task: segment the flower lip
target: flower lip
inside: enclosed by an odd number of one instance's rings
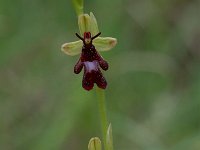
[[[98,68],[99,67],[98,64],[99,66],[98,61],[94,60],[95,61],[87,61],[83,62],[83,63],[85,67],[87,72],[90,73],[93,71],[97,71],[95,72],[99,71]]]

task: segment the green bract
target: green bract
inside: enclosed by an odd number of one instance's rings
[[[95,17],[91,11],[90,15],[86,14],[83,14],[79,15],[78,19],[78,23],[81,36],[83,36],[84,32],[90,32],[92,35],[93,36],[99,33],[98,25]],[[116,45],[117,41],[117,39],[116,38],[106,37],[98,37],[92,41],[98,52],[99,51],[107,51],[111,49]],[[66,43],[62,45],[61,50],[68,55],[69,55],[73,56],[81,53],[82,47],[83,44],[81,40],[78,40],[78,41]]]
[[[108,148],[108,150],[113,150],[113,141],[112,132],[112,128],[111,124],[110,124],[107,130],[106,140],[106,144]]]

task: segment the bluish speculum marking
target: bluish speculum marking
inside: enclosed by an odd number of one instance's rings
[[[96,61],[91,61],[93,62],[87,61],[83,62],[85,67],[86,68],[87,68],[88,73],[91,73],[93,71],[98,71],[98,62]]]

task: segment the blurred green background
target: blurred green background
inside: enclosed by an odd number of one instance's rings
[[[112,51],[101,53],[110,65],[110,69],[104,73],[109,84],[106,93],[106,99],[108,112],[113,128],[115,150],[200,150],[200,0],[93,0],[95,1],[85,0],[85,13],[92,11],[96,16],[102,36],[110,36],[118,38],[118,45]],[[61,52],[60,48],[63,43],[77,40],[74,33],[78,32],[77,17],[70,0],[34,0],[30,1],[24,0],[0,0],[0,150],[86,150],[89,139],[94,136],[101,137],[100,126],[95,90],[87,92],[81,88],[82,73],[76,76],[73,72],[73,68],[79,56],[71,57]]]

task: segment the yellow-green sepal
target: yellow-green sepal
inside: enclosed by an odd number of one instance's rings
[[[92,36],[94,36],[98,33],[99,33],[98,25],[95,17],[93,13],[91,11],[89,16],[88,14],[83,14],[79,15],[78,20],[78,22],[80,33],[83,37],[84,32],[91,32]]]
[[[113,48],[117,43],[117,39],[116,38],[106,37],[97,37],[97,38],[93,40],[93,43],[95,47],[97,50],[98,51],[107,51]]]
[[[90,27],[90,31],[92,35],[93,36],[94,36],[99,33],[99,31],[97,21],[93,13],[91,11],[90,14],[90,23],[91,23]]]
[[[82,14],[80,15],[79,15],[78,19],[78,23],[81,36],[85,35],[84,34],[84,32],[90,32],[90,27],[91,29],[90,24],[91,20],[90,22],[90,16],[87,14]]]
[[[83,42],[80,40],[78,41],[66,43],[62,45],[61,50],[68,55],[72,56],[77,55],[81,53],[82,49]]]

